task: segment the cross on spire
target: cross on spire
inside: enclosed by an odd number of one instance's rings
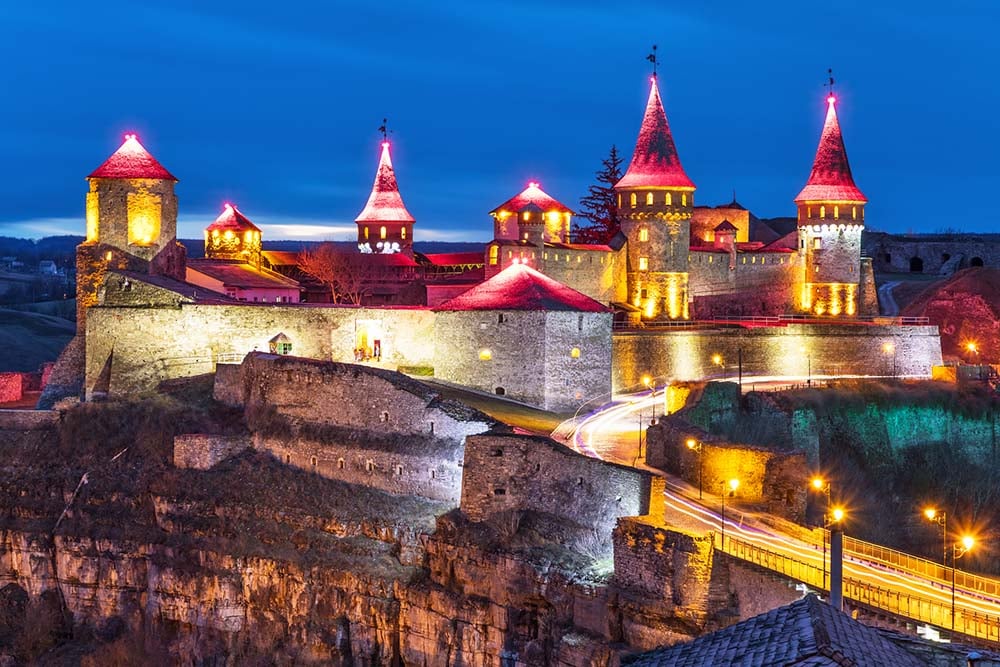
[[[387,118],[383,118],[382,125],[377,129],[383,136],[383,141],[387,141],[388,130],[387,127]]]
[[[834,92],[834,78],[832,74],[832,68],[828,68],[828,80],[825,85],[828,89],[829,95],[833,96]]]
[[[653,44],[652,47],[652,52],[646,57],[647,61],[651,62],[653,66],[653,77],[657,76],[658,57],[657,56],[657,45]]]

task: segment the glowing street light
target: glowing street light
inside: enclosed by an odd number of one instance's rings
[[[721,370],[723,375],[723,379],[727,378],[726,377],[726,369],[724,363],[724,359],[720,353],[714,353],[711,358],[711,363],[714,365],[719,366]]]
[[[936,523],[942,527],[942,565],[947,568],[947,556],[948,552],[947,537],[947,515],[945,511],[940,511],[933,507],[928,507],[924,509],[924,516],[930,521]]]
[[[978,344],[974,341],[968,341],[965,345],[965,349],[969,355],[968,357],[969,361],[967,363],[972,363],[972,355],[979,355]]]
[[[951,628],[954,632],[955,624],[955,605],[956,589],[955,585],[956,573],[956,560],[970,551],[975,544],[975,539],[969,535],[964,535],[959,542],[952,545],[951,590]]]
[[[687,448],[698,453],[699,463],[699,500],[703,499],[703,443],[700,442],[690,437],[686,442]]]
[[[892,355],[892,377],[896,377],[897,373],[896,368],[896,348],[893,342],[889,341],[883,343],[882,350],[887,355]]]
[[[736,494],[735,493],[740,483],[738,479],[734,478],[722,483],[723,487],[721,519],[721,536],[722,550],[725,551],[725,497],[730,493]]]
[[[839,508],[834,509],[831,513],[831,483],[818,476],[811,478],[810,484],[811,488],[816,492],[825,494],[825,504],[823,513],[822,530],[821,538],[823,551],[822,566],[823,577],[822,578],[822,587],[825,591],[827,585],[827,530],[833,513],[840,512],[840,516],[837,516],[834,520],[839,522],[843,517],[843,510]]]

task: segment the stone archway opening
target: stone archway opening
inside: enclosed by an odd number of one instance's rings
[[[914,257],[909,260],[909,268],[910,272],[915,273],[919,273],[923,272],[923,260],[919,257]]]
[[[981,257],[972,257],[970,260],[970,267],[984,267],[984,262]]]

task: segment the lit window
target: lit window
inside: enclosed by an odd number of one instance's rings
[[[821,249],[821,238],[818,237],[813,239],[813,250],[817,250]]]
[[[483,348],[479,350],[479,356],[480,360],[484,360],[484,361],[492,359],[492,353],[490,349]]]
[[[751,263],[754,264],[756,264],[756,261],[757,257],[755,256],[754,255],[751,259]]]
[[[622,204],[622,200],[620,192],[617,196],[617,202],[618,208],[621,208]]]
[[[512,255],[512,250],[509,250],[508,253],[508,259],[512,258],[513,254]]]
[[[630,196],[630,205],[633,209],[637,206],[637,197],[636,193],[631,193]]]
[[[683,192],[682,197],[682,206],[687,206],[688,201],[687,194]]]
[[[811,218],[812,216],[812,211],[811,207],[807,207],[807,218]]]
[[[665,194],[665,204],[669,206],[672,205],[672,193],[668,192],[666,193]]]
[[[648,192],[646,196],[646,205],[649,206],[653,205],[653,198],[654,196],[652,192]]]
[[[549,253],[545,252],[543,254],[543,260],[547,260],[548,258],[548,254]]]
[[[640,257],[639,260],[639,269],[640,271],[644,271],[648,269],[648,258],[644,257]]]
[[[826,218],[826,210],[825,206],[820,206],[820,216],[821,220]]]
[[[106,261],[110,262],[112,260],[113,256],[112,251],[108,250],[105,255]]]
[[[708,255],[708,263],[713,263],[714,256],[712,255]]]
[[[642,228],[639,232],[639,241],[643,242],[647,242],[649,239],[648,228]]]
[[[381,226],[380,229],[380,239],[385,240],[387,236],[387,230],[385,226]]]
[[[575,347],[571,349],[570,354],[571,358],[575,359],[580,357],[581,353],[580,348],[576,347]]]
[[[405,226],[401,228],[401,237],[402,239],[406,239],[406,228]]]
[[[491,245],[489,252],[489,265],[493,266],[497,265],[498,261],[499,251],[499,247],[495,245]]]
[[[852,218],[853,220],[857,220],[857,206],[852,206]]]
[[[839,205],[835,205],[834,208],[834,219],[839,219]]]
[[[370,235],[369,229],[370,228],[366,226],[364,229],[364,239],[367,240],[369,239],[369,233]]]

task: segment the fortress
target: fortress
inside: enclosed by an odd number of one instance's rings
[[[462,254],[420,257],[439,271],[467,277],[433,289],[428,282],[419,299],[384,305],[300,304],[300,285],[261,249],[261,230],[231,204],[205,232],[206,259],[188,261],[176,237],[176,179],[132,136],[88,178],[85,240],[78,248],[78,340],[71,346],[84,361],[82,394],[89,397],[151,388],[164,379],[213,371],[218,362],[234,361],[255,350],[434,374],[438,378],[562,412],[640,385],[641,376],[687,380],[724,372],[738,358],[745,373],[810,376],[825,373],[870,373],[885,366],[886,350],[892,349],[894,374],[926,376],[941,357],[937,328],[879,318],[871,261],[860,256],[866,199],[853,181],[832,94],[810,177],[795,200],[798,212],[795,230],[772,229],[735,202],[721,208],[695,207],[695,186],[682,167],[654,75],[631,164],[614,188],[621,229],[605,246],[573,243],[570,235],[572,211],[533,184],[493,210],[494,236],[479,259]],[[358,253],[348,260],[351,273],[360,275],[369,263],[406,281],[416,263],[413,245],[415,220],[403,203],[386,140],[383,144],[371,196],[357,219]],[[720,314],[769,315],[768,321],[728,322]]]

